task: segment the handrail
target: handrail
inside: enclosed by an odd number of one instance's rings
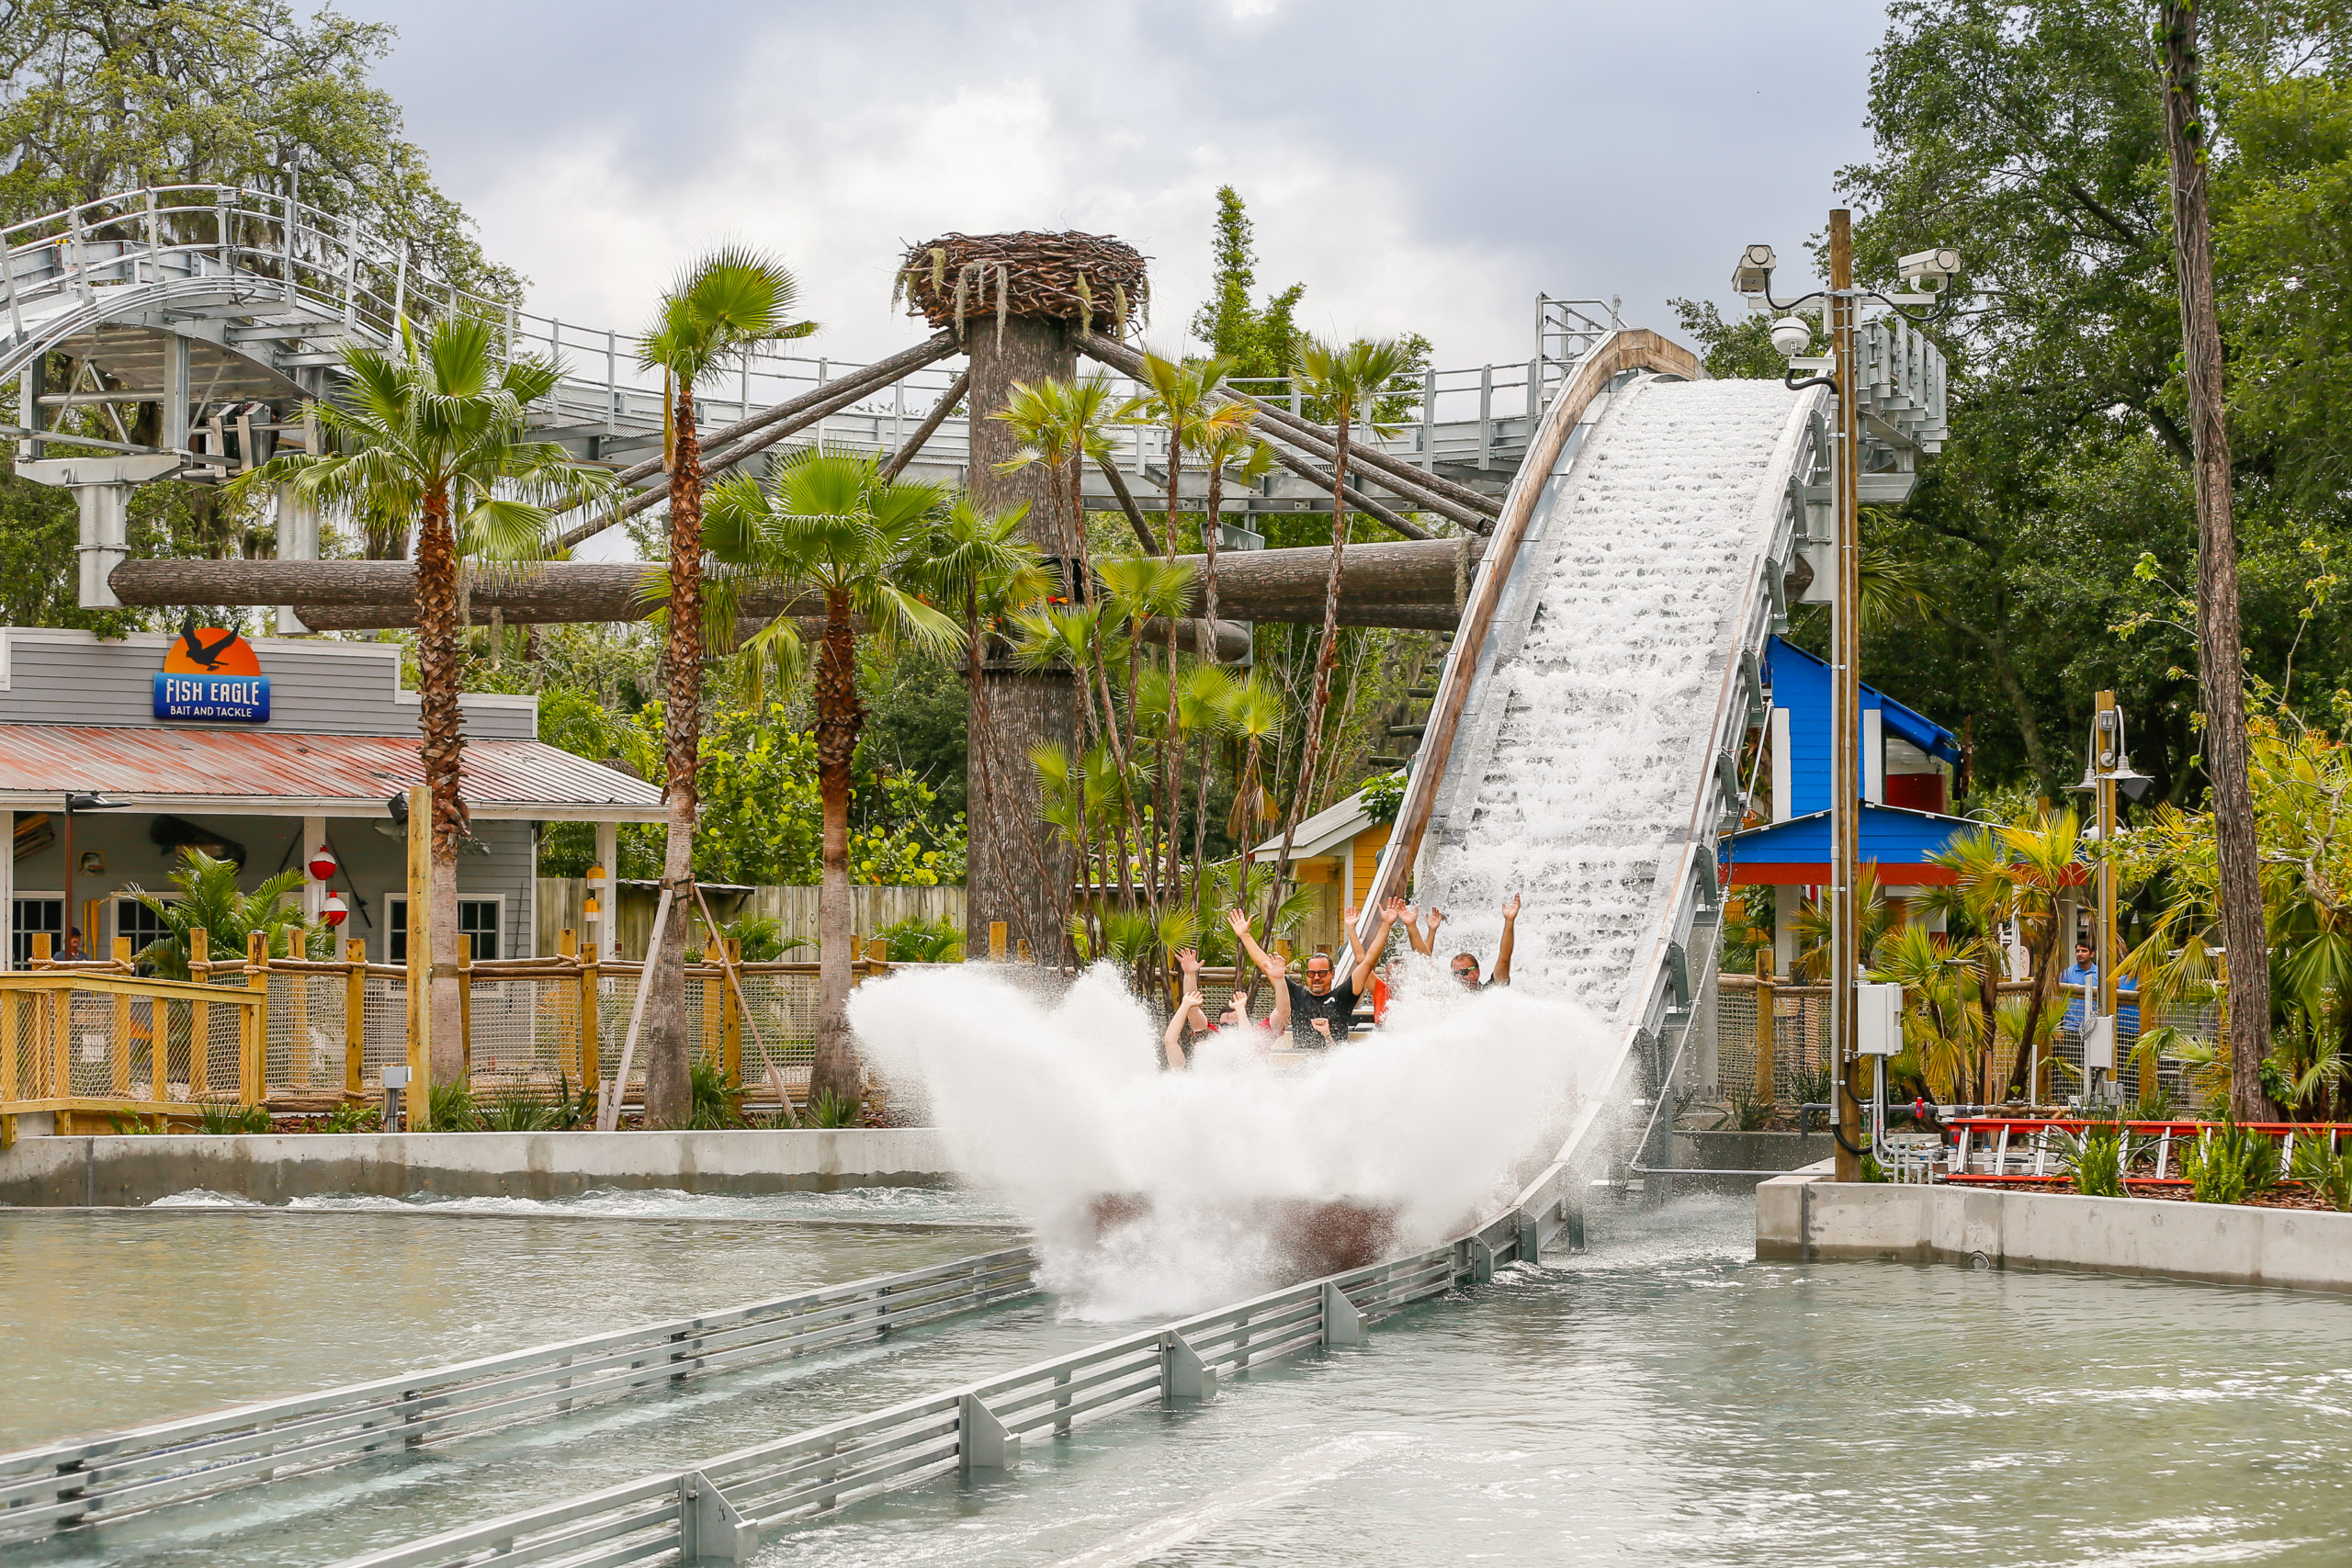
[[[1654,370],[1696,379],[1704,374],[1695,355],[1648,329],[1619,329],[1596,344],[1549,406],[1507,493],[1439,682],[1420,747],[1411,764],[1395,827],[1377,861],[1373,883],[1361,907],[1359,937],[1368,940],[1375,927],[1381,902],[1400,893],[1431,815],[1462,716],[1502,593],[1533,517],[1540,496],[1570,436],[1589,404],[1620,375],[1629,370]]]
[[[657,1322],[0,1456],[0,1536],[51,1532],[94,1518],[116,1518],[287,1474],[331,1466],[390,1446],[414,1446],[533,1419],[635,1391],[814,1351],[1023,1298],[1036,1291],[1037,1257],[1024,1246],[691,1316]]]
[[[643,1561],[682,1551],[748,1562],[762,1528],[958,1471],[967,1473],[1016,1470],[1023,1438],[1054,1434],[1144,1404],[1177,1405],[1214,1400],[1221,1376],[1309,1349],[1361,1345],[1367,1325],[1471,1280],[1489,1279],[1498,1256],[1514,1256],[1508,1214],[1479,1231],[1400,1258],[1341,1272],[1123,1336],[1039,1362],[647,1477],[348,1559],[338,1568],[431,1568],[469,1562],[489,1551],[503,1565],[570,1561],[593,1545],[601,1564]],[[698,1504],[720,1511],[737,1534],[717,1551],[693,1517]]]

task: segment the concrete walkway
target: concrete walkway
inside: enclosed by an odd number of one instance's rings
[[[2005,1268],[2060,1269],[2240,1284],[2352,1292],[2352,1214],[1952,1186],[1838,1183],[1830,1179],[1826,1165],[1762,1182],[1757,1189],[1757,1255],[1759,1258],[1947,1261]]]

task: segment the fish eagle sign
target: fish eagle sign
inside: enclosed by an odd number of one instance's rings
[[[266,723],[270,717],[269,682],[250,646],[232,629],[197,626],[191,619],[168,649],[162,669],[153,678],[153,709],[154,719]]]

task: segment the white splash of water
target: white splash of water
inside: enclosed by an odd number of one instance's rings
[[[1272,1061],[1229,1033],[1204,1043],[1190,1072],[1161,1071],[1155,1024],[1110,968],[1083,975],[1058,1003],[1032,995],[982,965],[899,976],[855,991],[852,1025],[883,1073],[920,1083],[964,1177],[996,1192],[1032,1219],[1046,1254],[1047,1283],[1084,1316],[1113,1320],[1200,1310],[1317,1273],[1334,1247],[1374,1246],[1381,1257],[1442,1241],[1505,1202],[1558,1145],[1584,1070],[1597,1073],[1607,1054],[1604,1030],[1579,1006],[1502,988],[1465,994],[1425,961],[1401,984],[1385,1028],[1306,1062]],[[1328,1204],[1343,1201],[1355,1212],[1353,1236],[1333,1240]]]

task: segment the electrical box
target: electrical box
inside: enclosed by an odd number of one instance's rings
[[[2114,1073],[2116,1066],[2116,1018],[2111,1015],[2096,1015],[2086,1018],[2081,1032],[2084,1067],[2086,1071],[2096,1070]]]
[[[381,1083],[385,1090],[404,1089],[409,1086],[411,1074],[409,1067],[404,1065],[388,1065],[382,1069]]]
[[[1857,986],[1857,1045],[1860,1055],[1883,1056],[1898,1055],[1903,1048],[1901,1023],[1903,987],[1890,983],[1867,983]]]

